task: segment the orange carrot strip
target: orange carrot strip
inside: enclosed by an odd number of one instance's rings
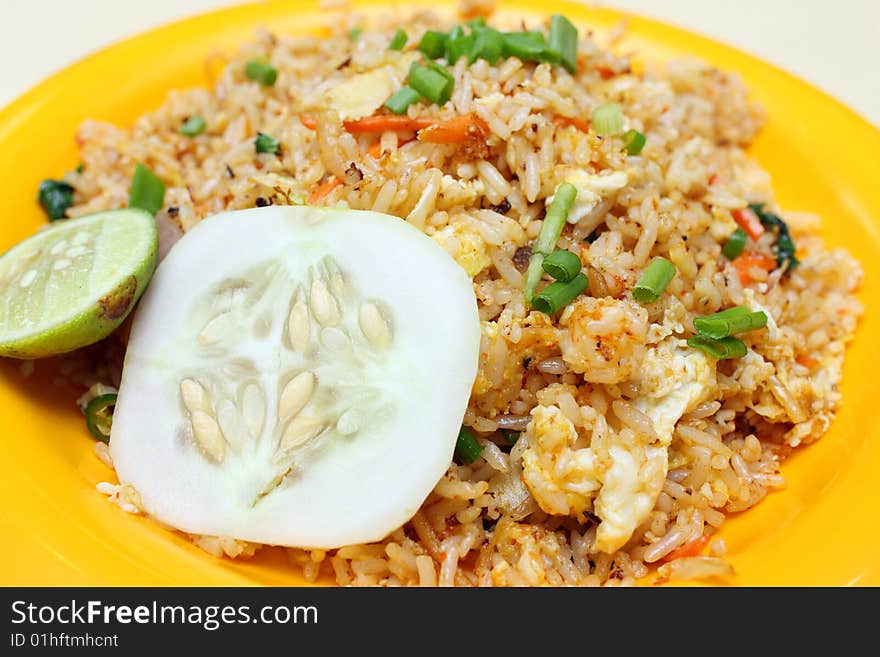
[[[489,132],[489,127],[483,120],[473,114],[465,114],[443,122],[437,123],[420,131],[418,135],[419,141],[442,144],[456,144],[484,138]]]
[[[616,72],[612,69],[608,67],[604,66],[597,66],[596,69],[600,76],[602,80],[607,80],[615,76]]]
[[[367,154],[376,159],[380,158],[382,154],[382,149],[381,142],[377,142],[371,146],[366,152]]]
[[[353,134],[382,132],[389,131],[417,131],[428,127],[436,123],[436,120],[428,117],[412,118],[406,116],[386,115],[376,115],[354,120],[343,121],[343,126],[348,132]]]
[[[811,370],[817,365],[819,364],[819,360],[805,354],[801,354],[796,357],[795,361]]]
[[[731,262],[738,272],[740,280],[744,285],[755,282],[749,272],[754,267],[758,267],[769,272],[775,269],[777,265],[776,260],[770,256],[763,253],[752,251],[745,251]]]
[[[710,535],[704,534],[697,538],[673,550],[660,560],[666,562],[672,561],[680,558],[697,556],[701,553],[710,540]]]
[[[315,130],[317,127],[317,120],[313,117],[304,114],[300,114],[299,118],[304,127],[311,130]]]
[[[330,176],[319,185],[310,197],[308,202],[311,206],[319,202],[331,193],[334,189],[342,184],[341,180],[335,176]]]
[[[561,127],[568,126],[572,126],[583,132],[589,132],[590,127],[590,123],[584,119],[575,117],[567,117],[559,114],[553,116],[554,123]]]
[[[732,215],[738,226],[742,228],[754,242],[766,231],[757,215],[749,208],[740,208],[732,211]]]

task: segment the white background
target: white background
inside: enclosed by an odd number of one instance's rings
[[[880,127],[880,4],[878,0],[609,0],[603,4],[647,15],[697,31],[747,50],[792,72],[831,93]],[[231,4],[230,0],[0,0],[0,107],[54,71],[96,49],[150,27],[188,15]]]

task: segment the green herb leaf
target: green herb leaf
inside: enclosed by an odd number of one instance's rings
[[[789,270],[798,265],[799,261],[795,256],[796,248],[787,225],[780,217],[768,211],[764,211],[764,204],[749,204],[749,208],[756,214],[761,222],[767,229],[775,231],[777,237],[776,242],[773,248],[777,259],[777,264],[781,267],[787,264]]]
[[[45,180],[40,183],[38,190],[38,201],[49,217],[50,221],[54,221],[66,218],[66,210],[73,205],[74,187],[66,182],[55,180]]]
[[[129,200],[129,207],[140,208],[154,215],[161,209],[164,200],[165,186],[164,182],[144,164],[138,162],[136,166],[130,189]]]

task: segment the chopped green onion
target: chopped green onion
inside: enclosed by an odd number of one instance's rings
[[[553,15],[551,18],[549,34],[549,45],[550,49],[559,53],[562,66],[571,73],[574,74],[577,68],[577,57],[578,35],[576,27],[566,18],[560,15]]]
[[[66,212],[69,207],[73,205],[73,201],[74,187],[66,182],[46,179],[39,184],[38,193],[38,200],[40,204],[46,212],[50,220],[53,221],[66,218]]]
[[[763,311],[750,312],[741,305],[718,313],[693,319],[694,326],[698,333],[708,338],[715,339],[720,339],[740,333],[761,329],[767,325],[768,317]]]
[[[513,445],[518,441],[520,436],[520,432],[513,431],[507,430],[502,430],[501,434],[503,438],[509,445]]]
[[[393,36],[389,45],[389,49],[392,50],[401,51],[404,47],[408,41],[408,37],[406,32],[403,28],[398,28]]]
[[[451,75],[446,71],[448,77],[434,68],[414,62],[410,68],[408,76],[408,85],[429,101],[438,105],[443,105],[450,99],[454,83]]]
[[[485,27],[487,24],[486,18],[483,16],[478,16],[474,18],[467,21],[465,24],[472,28],[479,27]]]
[[[185,121],[180,127],[179,132],[185,136],[194,137],[202,133],[206,128],[206,123],[204,118],[200,116],[192,116]]]
[[[717,359],[739,358],[745,356],[748,350],[745,344],[739,339],[732,337],[727,337],[719,340],[715,340],[701,335],[696,335],[691,337],[687,340],[687,344],[692,347],[702,350]]]
[[[494,65],[502,55],[503,45],[503,38],[501,33],[493,28],[483,27],[474,27],[473,32],[475,39],[468,54],[469,62],[473,63],[477,58],[481,58],[485,60],[490,64]]]
[[[84,165],[81,161],[75,169],[75,173],[79,174],[83,173],[84,169]]]
[[[445,66],[437,62],[430,60],[426,60],[424,65],[433,70],[441,74],[445,78],[452,84],[454,84],[454,76],[452,72]]]
[[[531,304],[533,308],[550,316],[554,315],[568,305],[576,298],[587,289],[589,284],[586,275],[579,272],[571,281],[567,282],[558,281],[547,286],[534,296]]]
[[[163,205],[165,190],[165,183],[146,166],[139,162],[136,166],[130,189],[129,200],[129,207],[140,208],[154,215]]]
[[[799,260],[795,256],[796,248],[789,231],[787,224],[778,216],[768,211],[763,210],[765,204],[749,204],[749,208],[757,215],[762,224],[767,228],[775,231],[777,235],[777,239],[774,248],[776,254],[777,264],[781,267],[788,262],[790,269],[799,264]]]
[[[257,153],[265,153],[278,154],[280,150],[280,142],[270,135],[258,131],[255,141],[255,149]]]
[[[265,62],[258,60],[251,60],[246,63],[245,70],[246,76],[251,79],[256,81],[265,86],[273,86],[277,79],[277,69]]]
[[[419,50],[431,59],[436,59],[444,56],[446,43],[448,37],[445,33],[429,30],[423,36],[418,45]]]
[[[527,304],[531,305],[534,292],[543,273],[543,259],[550,254],[555,247],[577,195],[577,190],[570,182],[561,184],[556,190],[553,201],[548,209],[538,235],[534,243],[527,273],[524,293]]]
[[[421,95],[409,86],[404,86],[396,92],[383,105],[393,113],[400,115],[405,114],[409,106],[421,100]]]
[[[363,32],[363,28],[357,26],[349,30],[348,36],[351,41],[356,41]]]
[[[629,155],[639,155],[643,149],[646,143],[646,138],[644,134],[634,129],[630,129],[625,132],[622,137],[624,148]]]
[[[621,132],[624,126],[624,122],[621,105],[615,103],[606,103],[595,108],[592,113],[592,123],[594,131],[599,135],[605,137],[614,135]]]
[[[523,61],[534,62],[548,62],[554,64],[559,64],[561,60],[560,54],[548,47],[542,33],[538,32],[512,32],[503,34],[502,55],[507,58],[514,57]]]
[[[542,265],[543,270],[550,275],[557,281],[568,282],[574,278],[581,272],[582,266],[580,258],[573,252],[563,249],[557,248],[550,254],[544,258]]]
[[[469,464],[475,461],[481,455],[483,448],[481,444],[477,441],[472,430],[468,427],[462,426],[457,439],[455,447],[455,454],[459,461],[465,464]]]
[[[109,442],[112,423],[112,415],[117,399],[117,394],[106,394],[95,397],[87,405],[85,411],[86,426],[89,431],[95,438],[104,442]]]
[[[476,40],[476,35],[465,35],[460,28],[456,28],[460,33],[459,35],[454,29],[446,43],[446,49],[445,56],[447,61],[450,65],[454,65],[462,56],[468,56]]]
[[[633,289],[633,295],[640,303],[654,303],[665,290],[669,283],[675,277],[676,269],[671,262],[661,257],[656,257],[649,265],[642,275]]]
[[[742,253],[746,245],[748,238],[747,233],[741,228],[737,228],[722,249],[722,254],[730,260],[734,259]]]

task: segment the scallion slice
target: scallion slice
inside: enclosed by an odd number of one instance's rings
[[[633,289],[633,295],[640,303],[652,303],[657,301],[675,275],[677,269],[671,262],[661,257],[657,257],[652,261],[644,272]]]
[[[520,436],[520,432],[513,431],[507,430],[502,430],[501,433],[505,441],[510,445],[514,445],[518,441]]]
[[[700,335],[713,339],[721,339],[733,335],[760,329],[767,325],[768,317],[763,311],[750,312],[746,307],[738,306],[714,314],[694,319],[694,327]]]
[[[206,123],[204,118],[200,116],[191,116],[180,127],[179,131],[183,136],[194,137],[202,133],[206,128]]]
[[[446,43],[445,58],[450,65],[454,65],[462,56],[468,56],[474,46],[476,39],[476,35],[466,35],[458,27],[459,35],[453,31]]]
[[[573,74],[577,71],[577,57],[578,35],[577,29],[568,19],[563,16],[556,14],[551,17],[549,36],[549,45],[550,49],[559,53],[561,65]]]
[[[700,335],[691,336],[687,341],[687,345],[702,350],[717,359],[722,359],[739,358],[745,356],[748,350],[747,346],[740,340],[734,337],[728,337],[716,340]]]
[[[348,33],[349,39],[354,42],[358,39],[363,32],[363,28],[357,26],[350,29]]]
[[[421,95],[409,86],[404,85],[385,102],[384,106],[393,113],[399,115],[405,114],[409,106],[421,100]]]
[[[624,148],[629,155],[639,155],[643,149],[646,143],[646,138],[644,134],[634,129],[630,129],[623,134],[622,139]]]
[[[550,254],[544,258],[542,265],[543,270],[551,276],[557,281],[568,282],[575,278],[581,272],[582,266],[580,258],[573,252],[563,249],[557,248]]]
[[[438,105],[443,105],[450,99],[455,80],[450,73],[444,69],[446,75],[432,67],[414,62],[410,68],[408,76],[408,85],[429,101]]]
[[[473,431],[469,427],[462,426],[457,439],[455,447],[455,454],[459,461],[465,464],[469,464],[475,461],[481,455],[483,448],[474,435]]]
[[[69,207],[73,205],[74,187],[64,181],[52,180],[43,180],[40,184],[38,190],[38,200],[40,204],[46,212],[50,221],[54,221],[66,218],[66,212]]]
[[[260,132],[258,132],[255,141],[255,151],[258,153],[263,153],[278,154],[280,150],[280,142],[275,138],[270,135]]]
[[[559,64],[561,60],[560,54],[556,51],[549,48],[542,33],[538,32],[503,32],[502,55],[507,58],[514,57],[523,61],[534,62],[548,62],[554,64]]]
[[[138,163],[135,168],[129,195],[129,207],[140,208],[154,215],[163,205],[165,189],[165,183],[144,164]]]
[[[89,431],[95,438],[104,442],[109,442],[112,423],[112,413],[117,400],[117,394],[110,394],[98,395],[87,404],[85,411],[86,426]]]
[[[389,49],[399,51],[403,50],[408,40],[408,36],[405,30],[399,27],[394,34],[389,45]]]
[[[579,272],[571,281],[567,282],[558,281],[547,286],[534,296],[531,304],[533,308],[550,316],[554,315],[568,305],[589,287],[587,276]]]
[[[431,59],[436,59],[444,56],[445,52],[445,47],[448,36],[444,33],[436,31],[430,30],[425,32],[418,46],[419,50]]]
[[[742,253],[747,243],[748,237],[747,233],[741,228],[737,228],[722,249],[722,254],[730,260],[734,259]]]
[[[245,73],[247,77],[260,83],[265,86],[273,86],[277,79],[278,70],[264,61],[256,60],[249,60],[245,66]]]
[[[624,126],[624,122],[621,105],[615,103],[606,103],[595,108],[592,113],[592,125],[595,132],[599,135],[605,137],[612,136],[621,132]]]
[[[552,252],[558,240],[577,195],[577,190],[570,182],[560,184],[555,193],[553,201],[548,209],[538,235],[532,247],[532,252],[527,273],[524,293],[527,304],[531,305],[534,292],[543,273],[543,259]]]
[[[472,63],[478,58],[484,59],[490,64],[494,65],[502,55],[503,45],[503,38],[501,33],[493,28],[477,26],[473,28],[473,33],[475,37],[474,41],[468,54],[469,62]]]

